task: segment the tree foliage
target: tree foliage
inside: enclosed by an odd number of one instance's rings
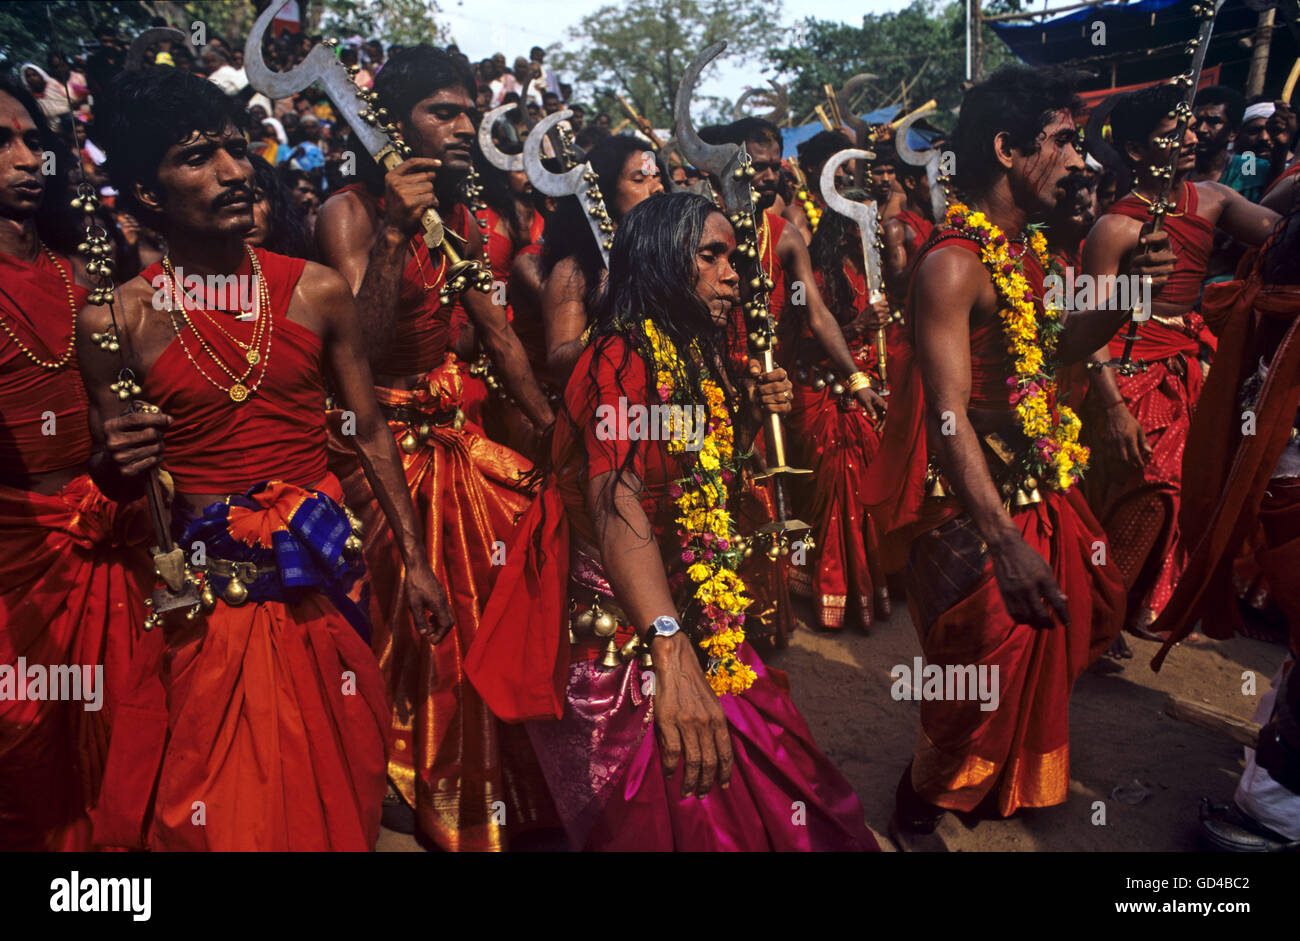
[[[752,0],[742,5],[729,0],[631,0],[624,4],[606,6],[589,15],[570,31],[570,40],[578,47],[572,51],[561,50],[556,56],[556,66],[572,73],[582,98],[594,100],[598,108],[614,116],[622,113],[613,96],[621,93],[656,127],[671,126],[673,103],[684,70],[697,51],[722,38],[729,43],[722,57],[744,60],[760,57],[777,27],[781,0]],[[714,100],[714,113],[727,107],[726,101]]]
[[[445,27],[436,17],[440,7],[432,0],[384,0],[380,4],[370,0],[324,0],[315,6],[320,7],[319,34],[341,38],[360,35],[363,39],[379,38],[386,44],[409,46],[423,43],[442,44],[447,42]]]
[[[153,13],[144,2],[73,2],[69,0],[54,0],[50,2],[21,1],[0,3],[0,59],[6,69],[30,60],[45,68],[49,52],[55,48],[67,55],[79,54],[94,43],[94,28],[102,22],[112,23],[126,40],[148,26]]]
[[[806,121],[814,106],[824,102],[823,84],[829,83],[838,88],[853,75],[866,71],[879,77],[868,84],[855,110],[860,113],[903,101],[902,86],[910,84],[905,103],[910,109],[933,97],[938,101],[940,115],[960,104],[965,74],[965,3],[934,0],[913,0],[911,5],[895,13],[864,15],[861,27],[813,18],[805,19],[796,28],[788,46],[769,49],[770,60],[789,82],[789,100],[794,122]],[[1006,49],[988,27],[984,29],[984,69],[985,75],[1010,56]]]

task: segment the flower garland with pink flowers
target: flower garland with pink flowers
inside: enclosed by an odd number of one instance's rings
[[[677,509],[676,523],[681,562],[686,566],[684,575],[694,587],[682,616],[690,634],[707,657],[705,672],[712,689],[719,695],[742,693],[757,679],[753,670],[735,655],[744,638],[745,611],[751,603],[737,569],[743,558],[727,507],[730,485],[736,474],[733,430],[725,395],[720,385],[706,374],[701,383],[707,404],[708,421],[692,466],[685,476],[669,483],[668,492]],[[693,405],[685,400],[682,363],[675,347],[648,318],[641,324],[651,347],[657,391],[662,402],[681,407],[671,420],[680,420]],[[668,453],[684,461],[690,453],[691,436],[679,426],[666,435]]]
[[[1052,359],[1063,324],[1060,309],[1044,302],[1041,315],[1024,272],[1023,252],[1013,254],[1011,241],[982,214],[952,199],[947,210],[945,223],[959,234],[981,245],[981,259],[990,274],[1002,304],[999,312],[1013,373],[1008,379],[1009,397],[1024,435],[1032,444],[1019,458],[1021,480],[1036,478],[1061,494],[1069,491],[1087,468],[1090,450],[1078,442],[1081,423],[1075,412],[1058,400],[1056,364]],[[1046,239],[1041,231],[1031,227],[1025,251],[1032,251],[1046,273],[1049,267]]]

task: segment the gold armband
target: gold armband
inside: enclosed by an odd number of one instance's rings
[[[847,379],[845,385],[848,393],[853,394],[862,389],[870,387],[871,383],[870,377],[861,370],[850,375]]]

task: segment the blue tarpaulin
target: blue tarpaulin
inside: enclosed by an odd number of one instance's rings
[[[783,158],[792,158],[797,156],[797,145],[825,129],[819,121],[808,125],[782,130],[783,142]],[[859,115],[867,124],[872,125],[888,123],[896,119],[900,114],[901,106],[895,105]],[[912,129],[909,133],[908,143],[913,149],[920,150],[929,148],[933,137],[938,136],[933,132]]]

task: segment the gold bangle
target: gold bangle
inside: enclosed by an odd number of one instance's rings
[[[845,385],[848,393],[853,394],[862,389],[870,387],[871,383],[870,377],[865,373],[861,371],[856,371],[847,378]]]

